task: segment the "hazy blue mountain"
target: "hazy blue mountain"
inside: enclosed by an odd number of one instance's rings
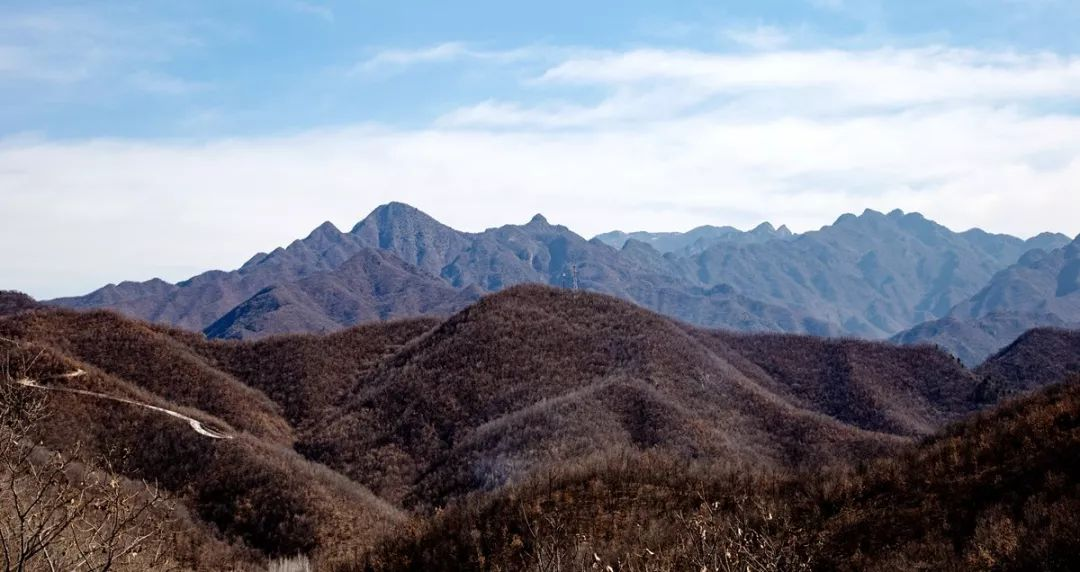
[[[838,325],[842,332],[865,337],[885,337],[921,322],[945,316],[953,306],[978,292],[995,273],[1009,266],[1035,245],[1068,243],[1065,235],[1047,235],[1026,241],[1006,235],[993,235],[977,230],[956,233],[919,215],[896,210],[886,214],[867,209],[861,216],[845,214],[833,224],[788,240],[748,244],[719,242],[700,253],[679,259],[684,278],[706,287],[721,283],[768,303],[800,309],[816,319]]]
[[[785,226],[774,228],[770,223],[766,222],[749,231],[742,231],[730,226],[700,226],[684,233],[674,232],[665,232],[657,233],[641,231],[627,233],[620,231],[614,231],[597,235],[595,239],[616,248],[621,248],[630,240],[635,240],[649,245],[660,252],[686,254],[702,251],[717,242],[726,241],[744,244],[762,242],[774,239],[786,240],[795,235]]]
[[[450,313],[485,293],[522,283],[540,283],[591,290],[616,295],[693,323],[751,331],[787,331],[824,334],[835,333],[829,325],[793,309],[754,300],[720,284],[703,287],[681,280],[677,264],[654,249],[632,241],[619,250],[597,241],[588,241],[562,226],[551,225],[539,214],[524,225],[508,225],[478,233],[457,232],[407,204],[393,203],[379,207],[346,234],[326,222],[304,239],[266,253],[256,254],[237,271],[210,271],[174,285],[157,280],[106,287],[82,297],[53,300],[52,304],[78,308],[111,308],[142,319],[199,330],[216,337],[257,337],[279,333],[325,331],[375,319]]]
[[[358,323],[433,314],[448,315],[461,309],[478,299],[483,292],[478,288],[456,289],[385,251],[365,248],[333,270],[313,274],[299,280],[265,288],[227,313],[204,330],[207,337],[233,339],[255,339],[277,334],[304,332],[318,333],[335,331]]]
[[[489,292],[524,283],[539,283],[611,294],[693,323],[753,331],[785,331],[830,333],[829,325],[813,319],[800,311],[761,302],[724,287],[693,285],[680,278],[678,264],[650,246],[631,239],[618,250],[598,240],[586,240],[564,226],[551,224],[539,214],[523,225],[507,225],[477,233],[465,233],[452,230],[412,207],[393,203],[377,209],[354,228],[353,233],[372,246],[387,249],[408,262],[438,275],[455,287],[475,286]]]
[[[523,225],[505,225],[476,233],[458,232],[409,205],[392,203],[379,207],[345,233],[327,222],[287,247],[255,255],[238,270],[207,272],[174,285],[159,280],[108,286],[82,297],[53,300],[53,304],[82,308],[111,308],[140,318],[207,332],[212,336],[240,337],[304,331],[324,331],[373,319],[449,313],[480,295],[524,283],[539,283],[611,294],[693,324],[747,331],[775,331],[884,337],[923,321],[943,317],[955,304],[979,291],[996,272],[1009,266],[1033,245],[1062,245],[1069,240],[1061,235],[1043,235],[1029,241],[975,230],[957,234],[916,214],[866,212],[860,216],[846,215],[820,230],[797,235],[766,225],[745,233],[711,226],[683,234],[586,239],[537,215]]]
[[[1015,264],[993,276],[986,286],[969,298],[959,303],[943,318],[918,325],[895,336],[893,340],[902,343],[932,343],[944,347],[970,365],[974,365],[1010,343],[1027,330],[1038,327],[1080,327],[1080,236],[1074,242],[1050,251],[1039,249],[1029,251]]]

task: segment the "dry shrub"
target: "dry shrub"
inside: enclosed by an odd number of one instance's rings
[[[296,557],[280,558],[271,561],[268,565],[267,572],[311,572],[314,570],[308,558],[304,556],[294,556]]]
[[[109,457],[81,459],[78,448],[65,453],[51,451],[35,445],[31,437],[36,425],[45,421],[47,413],[44,394],[39,389],[23,386],[19,382],[33,382],[34,367],[43,352],[32,353],[32,347],[10,340],[3,340],[6,346],[0,383],[0,550],[0,558],[5,570],[62,570],[73,571],[144,570],[174,564],[163,540],[170,521],[170,507],[159,489],[145,482],[131,482],[114,474]]]

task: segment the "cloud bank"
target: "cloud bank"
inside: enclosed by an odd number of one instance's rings
[[[538,73],[523,73],[515,96],[477,101],[452,109],[425,125],[405,127],[373,123],[279,135],[191,141],[107,140],[53,141],[15,136],[0,143],[0,255],[5,260],[0,285],[46,296],[79,293],[121,278],[178,280],[202,269],[236,267],[252,254],[287,243],[327,219],[347,229],[379,203],[396,200],[412,203],[452,226],[471,231],[528,218],[538,212],[586,236],[612,229],[676,230],[709,223],[750,227],[766,219],[802,231],[830,223],[840,214],[868,208],[919,211],[955,229],[974,227],[1026,236],[1047,230],[1079,233],[1080,129],[1080,59],[1053,54],[933,47],[855,51],[781,48],[782,37],[763,29],[745,54],[649,48],[602,52],[563,47],[537,55],[536,47],[497,52],[457,43],[379,53],[356,68],[365,71],[435,65],[514,67],[515,62],[549,60]]]

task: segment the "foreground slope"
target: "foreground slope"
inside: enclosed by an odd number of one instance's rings
[[[931,347],[905,348],[902,352],[887,344],[853,339],[830,339],[784,334],[762,334],[750,335],[719,331],[697,330],[694,335],[711,346],[723,345],[733,350],[750,363],[736,362],[742,370],[769,390],[802,407],[820,411],[842,422],[864,429],[903,435],[924,435],[951,421],[984,405],[978,398],[970,373],[960,366],[952,356]]]
[[[1073,461],[1080,453],[1080,380],[1075,378],[954,425],[891,456],[845,471],[751,475],[652,454],[620,454],[586,460],[545,473],[516,486],[463,503],[426,521],[421,528],[389,540],[367,555],[362,564],[366,570],[496,570],[539,569],[556,560],[569,569],[657,570],[819,570],[823,571],[990,570],[1075,571],[1080,551],[1080,526],[1074,516],[1080,508],[1080,466]]]
[[[986,394],[987,398],[997,400],[1063,381],[1071,376],[1080,374],[1080,331],[1049,328],[1039,328],[1028,331],[975,369],[974,373],[980,381],[980,392]]]
[[[22,312],[41,308],[41,305],[35,301],[32,297],[21,292],[13,291],[4,291],[0,290],[0,317],[11,315]]]
[[[295,433],[275,401],[212,364],[183,341],[192,334],[155,327],[108,312],[81,313],[49,309],[20,313],[0,320],[0,333],[8,359],[3,382],[15,390],[48,396],[48,422],[37,427],[33,438],[43,446],[58,451],[76,450],[89,458],[110,457],[121,476],[154,482],[184,506],[205,536],[192,538],[196,548],[223,537],[240,551],[232,556],[318,553],[334,559],[347,543],[363,546],[389,530],[404,518],[401,513],[353,482],[302,458],[291,449]],[[210,568],[225,567],[221,561]]]
[[[284,335],[256,341],[208,340],[196,335],[182,335],[181,341],[218,368],[264,393],[281,407],[286,420],[302,432],[313,426],[323,427],[332,413],[358,384],[368,377],[381,361],[392,356],[410,342],[439,325],[440,321],[428,317],[367,324],[322,336],[310,335]]]
[[[200,334],[129,320],[114,313],[25,308],[0,320],[0,342],[17,348],[8,363],[27,365],[29,384],[8,379],[5,388],[49,394],[52,419],[34,437],[46,448],[64,451],[79,442],[88,456],[128,450],[118,476],[155,481],[186,509],[190,552],[204,551],[223,561],[303,552],[340,564],[378,544],[388,566],[406,554],[409,567],[437,557],[520,565],[533,549],[538,524],[588,533],[590,553],[643,557],[643,545],[683,570],[700,548],[682,533],[707,525],[710,538],[735,524],[784,535],[793,557],[816,545],[815,561],[842,569],[857,556],[870,569],[908,549],[919,558],[966,553],[981,516],[948,504],[951,497],[917,483],[922,458],[904,448],[1000,398],[1057,383],[1080,363],[1080,339],[1069,331],[1035,330],[973,373],[938,348],[776,334],[751,335],[699,329],[611,296],[527,284],[489,295],[447,319],[425,318],[372,323],[325,335],[283,335],[257,341],[209,340]],[[976,510],[980,486],[995,495],[994,473],[969,475],[964,451],[945,459],[968,489],[934,481]],[[950,548],[937,542],[942,515],[960,519]],[[1000,442],[977,437],[993,451],[1027,438],[1018,432]],[[866,531],[877,518],[895,528],[888,538]],[[448,510],[425,526],[415,526],[444,506]],[[413,542],[425,543],[423,558],[411,553]],[[993,424],[1010,426],[1007,414]],[[978,467],[995,467],[989,456]]]
[[[410,343],[363,375],[331,420],[301,438],[300,451],[342,471],[386,497],[419,506],[441,503],[461,493],[498,487],[541,467],[600,452],[621,449],[658,449],[689,458],[720,459],[769,467],[814,466],[886,452],[912,435],[920,435],[971,410],[975,379],[953,359],[932,349],[869,344],[872,351],[843,382],[878,394],[846,409],[829,398],[833,379],[826,375],[803,380],[807,387],[795,391],[790,380],[777,378],[725,341],[612,297],[522,285],[487,297]],[[813,369],[820,356],[814,352],[794,352],[795,369]],[[819,342],[826,347],[844,342]]]
[[[826,509],[821,532],[825,547],[823,570],[955,568],[975,570],[1074,570],[1080,553],[1080,527],[1074,517],[1080,506],[1080,467],[1074,460],[1080,452],[1080,379],[1073,379],[1001,406],[953,426],[891,460],[877,461],[820,499]]]

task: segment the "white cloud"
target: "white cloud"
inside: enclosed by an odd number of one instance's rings
[[[380,202],[408,201],[459,229],[474,230],[527,218],[537,211],[586,235],[613,228],[679,229],[707,223],[749,226],[766,219],[804,230],[831,222],[840,213],[864,208],[917,210],[956,228],[979,227],[1026,236],[1043,230],[1080,231],[1074,215],[1080,208],[1074,182],[1080,179],[1080,119],[1066,116],[1035,117],[1007,109],[973,108],[968,110],[912,112],[857,118],[764,120],[737,124],[708,114],[628,128],[554,132],[435,129],[400,131],[363,127],[265,139],[236,139],[198,144],[98,141],[73,143],[13,142],[0,148],[0,207],[8,222],[0,228],[0,256],[5,262],[1,283],[43,295],[73,294],[119,278],[184,278],[191,268],[235,267],[252,255],[300,237],[326,218],[347,229]],[[69,272],[73,282],[56,281],[58,272]],[[183,268],[162,270],[162,260]]]
[[[1079,233],[1080,116],[1043,104],[1060,100],[1075,103],[1080,91],[1077,60],[1056,55],[974,51],[940,47],[908,50],[842,51],[788,51],[732,55],[646,49],[603,53],[569,50],[530,54],[530,63],[557,58],[520,99],[481,102],[449,113],[427,128],[406,129],[368,125],[274,137],[245,137],[197,142],[102,140],[66,142],[11,140],[0,142],[0,260],[0,286],[24,288],[40,296],[78,293],[120,278],[185,278],[194,269],[236,267],[253,254],[299,238],[326,218],[347,229],[379,203],[396,200],[412,203],[456,228],[475,230],[528,218],[537,211],[586,235],[612,229],[683,229],[707,223],[748,227],[766,219],[803,231],[829,223],[840,213],[866,208],[915,210],[959,230],[977,225],[991,231],[1028,235],[1047,230]],[[492,54],[461,44],[445,44],[418,51],[386,51],[376,57],[375,67],[487,57]],[[582,84],[601,94],[591,104],[565,95]]]
[[[791,39],[787,32],[773,26],[758,25],[752,28],[735,27],[724,30],[722,35],[728,39],[740,45],[757,50],[774,50],[782,47],[789,43]]]
[[[387,67],[403,67],[421,63],[442,62],[450,61],[462,58],[470,54],[470,50],[463,43],[455,42],[448,42],[437,45],[414,49],[389,49],[378,52],[370,58],[362,62],[356,67],[356,71],[371,71]]]
[[[531,58],[539,54],[536,48],[524,48],[509,50],[487,50],[474,47],[462,42],[447,42],[439,44],[411,49],[385,49],[377,52],[369,58],[357,64],[352,70],[355,75],[390,69],[395,70],[422,64],[443,63],[465,60],[475,60],[499,63],[509,63]],[[547,50],[549,54],[558,53],[558,49]]]
[[[697,89],[666,89],[660,86],[644,90],[624,90],[605,98],[594,106],[568,102],[553,102],[531,107],[515,103],[488,101],[455,110],[440,117],[436,124],[445,127],[474,127],[515,128],[530,127],[546,129],[575,128],[590,128],[605,124],[651,121],[676,115],[686,109],[700,103],[707,98],[707,94]]]
[[[72,8],[42,8],[21,11],[14,8],[0,19],[0,82],[9,81],[18,84],[49,84],[62,88],[71,84],[93,80],[108,82],[129,74],[133,69],[150,68],[167,61],[175,51],[197,46],[200,41],[171,23],[135,20],[132,14],[116,7],[116,14],[107,9],[97,12]],[[144,72],[148,77],[155,72]],[[161,78],[166,74],[156,73]]]
[[[717,94],[741,94],[766,90],[802,90],[833,101],[836,106],[881,105],[898,105],[955,101],[1006,101],[1030,98],[1075,98],[1080,96],[1080,57],[1062,56],[1046,53],[989,52],[945,47],[930,47],[917,49],[883,49],[868,51],[825,50],[730,54],[644,49],[571,59],[547,70],[539,79],[544,82],[585,85],[631,85],[652,82],[680,83],[708,90]]]
[[[844,0],[809,0],[811,5],[821,9],[834,10],[838,10],[844,7]]]
[[[317,17],[329,23],[334,22],[335,18],[334,11],[328,6],[313,1],[301,0],[286,0],[285,6],[294,11]]]
[[[440,119],[442,126],[518,127],[530,125],[547,129],[565,127],[584,128],[606,123],[677,118],[687,113],[725,114],[733,122],[778,116],[807,117],[893,112],[927,106],[1005,105],[1032,108],[1080,98],[1080,58],[1043,53],[989,52],[943,47],[913,49],[772,51],[739,54],[650,49],[597,53],[575,52],[549,67],[528,84],[542,94],[544,89],[600,88],[608,94],[590,106],[574,100],[543,100],[538,104],[527,105],[511,101],[488,101],[449,112]]]
[[[209,84],[202,82],[197,82],[174,76],[157,72],[144,71],[133,74],[130,79],[131,85],[137,89],[149,93],[161,95],[176,96],[188,95],[204,91],[210,88]]]

